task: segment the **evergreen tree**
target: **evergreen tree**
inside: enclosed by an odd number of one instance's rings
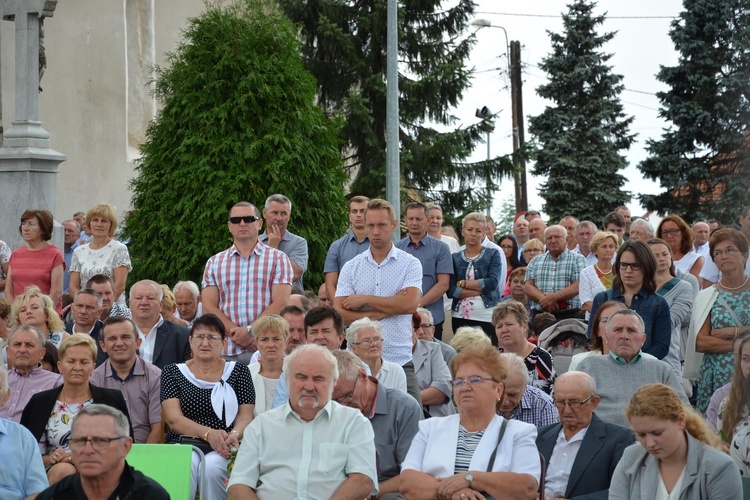
[[[304,274],[307,286],[322,283],[322,268],[329,244],[344,231],[346,208],[342,184],[346,180],[339,152],[338,128],[315,104],[316,82],[302,64],[296,30],[290,21],[268,0],[240,0],[229,6],[208,6],[205,13],[190,21],[178,49],[168,57],[168,67],[156,69],[156,94],[163,106],[149,128],[133,185],[135,210],[127,225],[133,262],[132,280],[148,278],[172,285],[179,279],[200,280],[208,257],[232,245],[227,226],[228,211],[234,203],[246,199],[261,209],[268,194],[285,193],[294,204],[289,229],[308,240],[311,272]]]
[[[472,164],[466,161],[474,148],[494,126],[491,119],[453,130],[448,129],[456,123],[450,109],[458,105],[471,80],[471,71],[464,65],[475,40],[473,36],[466,37],[467,24],[474,16],[474,0],[458,0],[452,8],[445,9],[441,0],[401,0],[399,4],[400,122],[402,198],[425,198],[438,202],[447,214],[486,206],[488,193],[483,189],[471,188],[475,181],[485,185],[488,178],[492,179],[491,190],[497,189],[496,181],[513,171],[512,161],[505,156]],[[385,191],[387,2],[380,0],[278,0],[282,8],[292,20],[300,25],[307,66],[318,80],[320,104],[331,113],[342,118],[345,162],[354,178],[350,192],[371,196],[382,196]],[[428,122],[439,124],[440,130],[430,127]]]
[[[593,10],[596,4],[587,0],[577,0],[568,6],[568,12],[563,15],[563,34],[548,32],[552,42],[552,53],[544,58],[540,66],[548,75],[549,81],[537,88],[537,95],[554,102],[539,115],[530,119],[530,130],[538,143],[535,166],[532,171],[535,175],[548,176],[539,192],[545,200],[544,209],[552,220],[559,220],[563,215],[572,214],[582,220],[599,220],[605,214],[629,200],[631,196],[622,189],[625,179],[619,172],[628,164],[622,152],[630,147],[635,137],[628,132],[633,117],[625,118],[619,95],[623,88],[621,75],[614,74],[607,62],[612,56],[601,51],[602,46],[615,36],[614,32],[599,35],[596,30],[604,22],[605,16],[593,16]]]
[[[750,113],[750,5],[744,0],[684,0],[684,11],[671,25],[670,35],[679,54],[677,66],[662,68],[656,77],[671,89],[657,94],[661,104],[660,116],[672,123],[658,140],[649,141],[648,148],[650,155],[638,168],[648,177],[659,181],[665,192],[654,196],[640,195],[641,202],[650,210],[680,214],[688,221],[706,217],[716,218],[724,223],[735,222],[743,206],[747,205],[750,192],[750,161],[747,138]]]

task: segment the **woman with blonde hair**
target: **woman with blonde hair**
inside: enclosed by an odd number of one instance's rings
[[[282,371],[286,345],[290,334],[289,325],[283,317],[275,314],[271,314],[259,317],[253,324],[251,330],[260,354],[258,362],[249,364],[249,369],[252,379],[255,392],[255,404],[253,413],[254,417],[271,409],[278,382],[282,375]]]
[[[663,384],[648,384],[636,391],[626,409],[626,415],[638,443],[627,448],[615,470],[609,492],[610,500],[668,499],[681,500],[704,499],[721,499],[732,500],[742,498],[742,484],[739,472],[732,459],[720,450],[720,441],[703,418],[689,406],[684,404],[672,388]]]
[[[459,327],[456,331],[450,343],[451,346],[458,352],[470,347],[477,348],[483,348],[492,346],[492,345],[490,340],[481,328],[471,327]]]
[[[535,238],[529,240],[524,246],[522,254],[524,260],[527,264],[535,257],[544,253],[544,243],[540,240]]]
[[[12,328],[24,325],[32,326],[43,333],[46,339],[59,349],[62,343],[69,335],[65,330],[65,326],[57,312],[55,306],[50,297],[44,294],[36,287],[30,287],[26,292],[18,296],[11,307]]]
[[[598,232],[593,237],[590,243],[590,250],[598,258],[597,263],[588,266],[581,270],[579,284],[579,298],[583,308],[586,312],[586,318],[588,321],[594,298],[598,293],[611,289],[612,287],[614,275],[613,270],[613,258],[617,250],[619,244],[617,235],[610,232]]]
[[[175,314],[177,307],[175,296],[167,284],[160,284],[163,291],[163,295],[161,303],[161,311],[162,317],[166,320],[181,326],[189,326],[189,322],[175,316]]]
[[[124,293],[128,274],[132,269],[130,257],[127,246],[118,241],[114,237],[118,222],[115,208],[109,203],[99,203],[90,208],[86,216],[85,221],[93,237],[92,241],[76,248],[73,253],[70,268],[69,292],[72,296],[93,276],[102,274],[112,278],[114,282],[114,300],[124,304]]]

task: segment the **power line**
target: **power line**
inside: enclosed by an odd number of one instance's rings
[[[476,14],[491,15],[503,16],[524,17],[549,18],[561,18],[562,14],[553,15],[547,14],[536,14],[514,13],[493,12],[486,11],[482,12],[476,12]],[[606,16],[607,19],[632,19],[636,20],[649,19],[676,19],[678,16]]]

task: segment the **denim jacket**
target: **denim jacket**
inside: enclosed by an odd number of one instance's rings
[[[481,256],[474,262],[474,278],[480,282],[483,302],[486,308],[493,308],[500,300],[500,291],[498,287],[503,280],[501,276],[502,270],[501,258],[498,250],[490,247],[483,247]],[[459,281],[467,279],[466,275],[469,264],[464,258],[465,250],[452,254],[454,272],[450,279],[450,286],[447,295],[452,298],[452,311],[458,311],[460,302],[459,295],[463,289],[455,284]]]
[[[633,296],[630,309],[636,311],[642,318],[645,326],[646,340],[642,348],[644,352],[663,360],[669,351],[671,340],[671,318],[668,304],[663,297],[655,293],[650,293],[642,288],[638,293]],[[598,308],[605,302],[610,300],[625,303],[625,297],[620,290],[611,289],[596,295],[593,302],[590,317],[593,318]],[[590,338],[592,325],[590,321],[587,334]]]

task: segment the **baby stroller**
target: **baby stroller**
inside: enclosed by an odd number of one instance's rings
[[[545,328],[539,337],[538,341],[538,345],[547,351],[552,355],[556,372],[558,376],[568,371],[571,361],[573,355],[587,351],[587,347],[588,339],[586,335],[587,331],[587,324],[582,320],[572,319],[562,319]]]

